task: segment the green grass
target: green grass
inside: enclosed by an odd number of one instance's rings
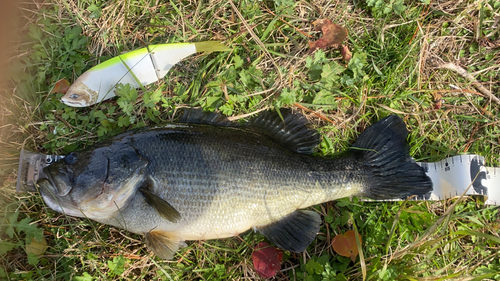
[[[97,141],[133,128],[171,121],[178,107],[194,106],[236,117],[268,107],[297,107],[295,103],[324,115],[333,122],[325,121],[309,111],[303,111],[323,135],[322,154],[334,154],[345,150],[367,126],[390,114],[397,113],[405,119],[410,131],[411,155],[419,161],[437,161],[453,155],[471,153],[484,155],[489,166],[500,166],[499,105],[482,94],[468,81],[454,72],[434,67],[437,61],[452,62],[464,68],[493,93],[500,92],[500,32],[493,25],[500,12],[500,5],[494,0],[473,0],[457,2],[384,0],[356,1],[235,1],[236,12],[228,1],[151,1],[147,0],[95,1],[52,0],[41,3],[21,3],[14,48],[9,52],[12,69],[0,96],[0,143],[1,147],[0,186],[0,280],[137,280],[141,279],[170,280],[260,279],[252,266],[251,249],[266,238],[251,231],[229,239],[190,242],[172,261],[159,260],[147,250],[141,236],[86,220],[67,217],[48,209],[38,194],[15,194],[18,153],[21,147],[43,153],[60,154],[83,148]],[[450,199],[438,202],[361,202],[354,198],[327,203],[315,207],[325,218],[317,240],[302,254],[285,253],[282,268],[274,280],[362,280],[365,271],[367,280],[498,280],[500,276],[499,209],[482,205],[481,198]],[[60,94],[49,93],[61,77],[73,81],[87,69],[113,56],[151,44],[209,40],[222,40],[233,48],[232,52],[193,55],[176,65],[165,79],[138,92],[139,99],[125,86],[119,98],[89,108],[71,108],[59,103]],[[347,44],[354,56],[350,64],[342,63],[339,50],[331,49],[308,54],[308,40],[315,40],[321,35],[314,31],[311,20],[327,17],[349,30]],[[362,237],[364,263],[336,255],[330,245],[331,238],[356,226]],[[39,256],[25,253],[26,245],[41,234],[48,243],[46,252]],[[434,95],[441,94],[444,102],[440,109],[434,109]]]

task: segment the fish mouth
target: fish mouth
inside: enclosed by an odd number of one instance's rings
[[[77,207],[71,198],[67,197],[61,196],[57,187],[51,179],[47,178],[43,178],[38,180],[37,185],[38,183],[40,193],[46,205],[51,209],[60,213],[72,216],[81,217],[85,217],[81,210]]]
[[[60,203],[58,193],[54,183],[49,179],[47,178],[42,178],[37,181],[37,185],[39,186],[39,190],[42,197],[48,207],[58,212],[63,213],[64,213],[64,210]]]
[[[44,169],[45,176],[48,183],[43,183],[45,186],[45,188],[49,188],[49,190],[59,197],[63,197],[69,194],[73,187],[69,184],[71,177],[72,179],[73,174],[72,170],[62,167],[58,167],[57,171],[59,176],[54,177],[48,169]]]

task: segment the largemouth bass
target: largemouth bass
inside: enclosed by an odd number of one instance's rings
[[[148,247],[161,258],[171,259],[184,241],[231,237],[252,228],[261,233],[277,246],[292,252],[303,252],[314,239],[319,230],[321,221],[318,213],[303,208],[348,196],[363,196],[375,199],[388,199],[427,194],[433,189],[431,180],[409,155],[406,139],[408,133],[404,123],[397,115],[388,116],[365,130],[347,153],[338,158],[318,157],[311,155],[320,141],[320,136],[316,131],[309,129],[307,120],[301,115],[288,110],[281,110],[281,117],[277,112],[267,111],[243,125],[231,123],[221,115],[188,109],[180,121],[185,124],[172,124],[129,132],[108,139],[81,151],[72,153],[43,170],[48,178],[37,181],[44,200],[51,209],[73,216],[89,218],[99,222],[144,235]]]

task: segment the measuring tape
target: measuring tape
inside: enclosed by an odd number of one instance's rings
[[[425,162],[416,162],[422,167],[433,182],[433,191],[423,196],[416,198],[418,200],[441,200],[462,195],[465,191],[465,195],[481,195],[487,198],[484,204],[493,205],[500,205],[500,168],[484,167],[484,157],[477,155],[460,155],[458,156],[450,157],[441,161],[429,163]],[[16,188],[17,192],[36,191],[35,184],[38,179],[46,177],[42,169],[65,156],[48,155],[22,150],[21,152],[18,173],[17,187]]]
[[[425,172],[431,179],[433,183],[433,191],[425,196],[424,200],[440,200],[462,195],[465,191],[465,195],[482,195],[486,197],[485,204],[492,205],[500,205],[500,168],[489,167],[485,167],[485,162],[484,157],[477,155],[460,155],[458,156],[450,157],[438,162],[429,163],[425,162],[418,162],[419,165],[424,168]]]

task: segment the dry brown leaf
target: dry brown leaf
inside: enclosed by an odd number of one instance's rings
[[[346,28],[342,26],[333,23],[328,19],[319,19],[313,22],[314,27],[315,25],[315,30],[322,31],[323,35],[319,40],[313,42],[309,42],[309,53],[314,52],[317,48],[324,49],[331,47],[336,47],[344,41],[348,37],[348,32]]]
[[[342,234],[338,234],[333,238],[331,243],[333,248],[338,255],[349,257],[354,262],[359,252],[359,250],[356,243],[355,232],[350,230]],[[361,235],[358,234],[361,243]]]
[[[70,87],[70,83],[65,79],[63,78],[56,82],[54,88],[51,92],[52,93],[61,93],[65,94],[69,88]]]
[[[349,62],[352,58],[352,54],[349,49],[348,46],[342,44],[339,48],[344,62],[349,63]]]
[[[440,109],[443,103],[442,96],[439,92],[434,92],[436,93],[431,93],[432,97],[433,97],[434,109]]]

